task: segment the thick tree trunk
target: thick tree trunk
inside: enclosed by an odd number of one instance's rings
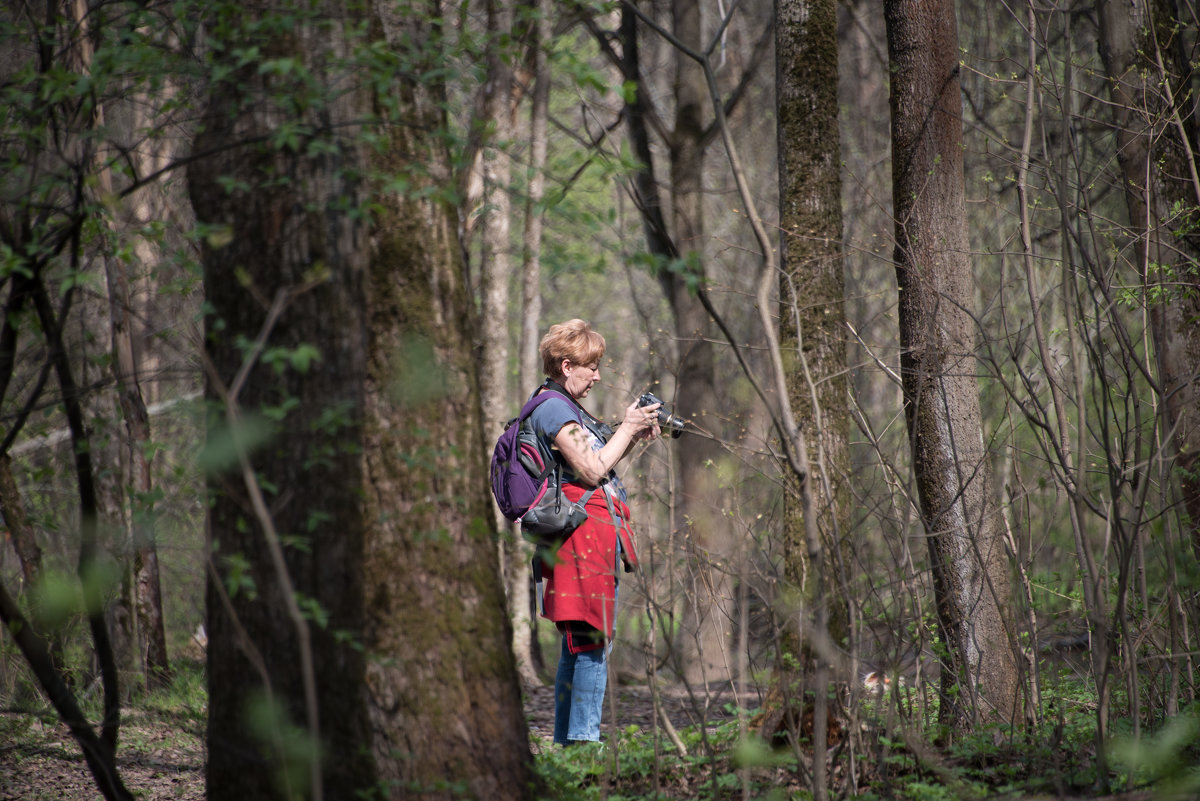
[[[900,295],[901,366],[906,415],[916,481],[933,573],[939,623],[956,665],[943,672],[942,719],[964,727],[980,720],[1014,721],[1020,714],[1016,663],[1008,610],[1010,590],[1009,563],[990,487],[989,463],[983,440],[975,358],[975,328],[971,308],[971,264],[965,218],[958,38],[952,1],[889,0],[885,3],[891,82],[893,193],[896,241],[894,256]],[[957,681],[961,695],[951,693]]]
[[[366,634],[371,651],[388,658],[371,662],[368,678],[377,762],[389,757],[380,779],[426,787],[441,787],[447,777],[457,777],[477,798],[522,799],[533,796],[533,774],[502,586],[496,567],[489,492],[471,341],[470,305],[450,209],[431,200],[389,198],[369,276],[371,320],[367,394],[367,608],[372,611]],[[413,163],[435,166],[427,181],[447,181],[447,155],[436,138],[418,133],[444,127],[443,100],[413,86],[409,98],[411,117],[425,124],[398,128],[389,149],[392,171],[404,171]],[[396,48],[404,38],[420,41],[436,33],[407,19],[408,30],[388,27],[388,39]],[[428,382],[423,396],[395,392],[421,376]],[[437,457],[431,465],[397,456],[427,452]],[[457,791],[437,790],[437,797],[457,797]]]
[[[207,395],[227,411],[209,430],[214,446],[226,435],[268,434],[249,467],[213,476],[209,524],[214,575],[208,589],[210,706],[208,785],[210,798],[282,798],[298,788],[313,797],[354,798],[384,790],[395,797],[454,798],[461,783],[477,798],[520,799],[531,796],[532,770],[490,520],[468,299],[450,212],[421,187],[448,180],[447,156],[437,143],[443,105],[427,88],[394,75],[390,81],[405,122],[389,129],[388,147],[372,152],[355,134],[377,104],[367,90],[346,90],[343,75],[325,71],[350,47],[360,4],[328,2],[296,20],[287,37],[257,44],[279,57],[300,59],[317,85],[338,86],[337,93],[314,104],[309,122],[324,147],[228,147],[275,131],[285,119],[270,93],[287,91],[251,67],[214,90],[197,152],[223,144],[190,171],[192,197],[200,219],[223,232],[205,243],[205,280],[213,310],[207,340],[213,367]],[[404,14],[368,5],[370,27],[398,52],[416,42],[437,47],[431,7]],[[405,176],[423,199],[381,194],[372,220],[342,211],[364,207],[369,187],[355,176],[378,171]],[[279,749],[296,726],[322,747],[318,763]],[[251,26],[291,5],[258,4],[242,10]],[[300,358],[265,365],[248,342]]]
[[[204,243],[203,258],[208,303],[207,352],[212,367],[205,395],[218,411],[209,422],[209,447],[253,437],[257,425],[266,442],[256,453],[239,452],[248,464],[209,475],[211,502],[208,523],[212,570],[207,595],[209,711],[207,782],[209,799],[289,798],[292,792],[350,798],[375,786],[377,770],[371,759],[364,654],[337,636],[345,633],[361,644],[364,624],[362,462],[366,337],[365,290],[367,230],[334,211],[339,201],[358,209],[367,197],[347,174],[364,165],[361,147],[341,139],[336,157],[310,158],[291,150],[229,145],[266,137],[287,119],[271,101],[266,80],[251,69],[236,74],[240,82],[213,86],[203,134],[196,138],[195,151],[217,153],[189,168],[189,185],[198,220],[224,232]],[[277,56],[301,59],[325,79],[314,62],[344,44],[345,11],[332,2],[322,8],[339,26],[319,31],[314,22],[296,27],[293,40],[268,45]],[[313,347],[318,355],[307,369],[267,364],[246,344],[259,341],[285,353]],[[334,125],[359,121],[366,107],[360,93],[347,93],[323,111]],[[303,757],[283,749],[291,730],[308,732],[300,741],[322,746],[320,774],[314,776]],[[264,21],[275,9],[260,2],[244,10],[247,23]],[[291,614],[296,599],[313,604],[308,621]],[[258,494],[269,493],[269,512],[256,507]],[[224,178],[234,178],[244,189],[226,190]],[[268,183],[268,175],[287,175],[289,181]],[[318,613],[326,625],[314,625]]]

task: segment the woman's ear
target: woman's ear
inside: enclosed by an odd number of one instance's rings
[[[570,359],[565,358],[561,360],[560,367],[560,375],[565,378],[568,374],[568,367],[571,363]]]

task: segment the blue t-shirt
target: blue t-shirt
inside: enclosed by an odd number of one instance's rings
[[[556,393],[554,397],[541,403],[530,415],[528,419],[532,429],[538,436],[546,451],[553,456],[562,468],[564,481],[568,482],[581,483],[569,464],[558,449],[554,441],[561,429],[568,423],[579,423],[582,416],[586,421],[586,413],[581,414],[571,403]],[[582,437],[586,437],[589,445],[593,451],[599,451],[606,443],[586,425],[580,427]],[[612,489],[616,491],[621,500],[625,502],[625,492],[614,472],[610,471],[608,477]]]

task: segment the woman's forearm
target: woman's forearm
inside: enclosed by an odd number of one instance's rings
[[[599,450],[591,450],[587,433],[577,424],[569,424],[563,427],[555,438],[555,442],[566,461],[581,482],[591,487],[597,486],[630,450],[635,439],[625,426],[618,427],[607,443]]]

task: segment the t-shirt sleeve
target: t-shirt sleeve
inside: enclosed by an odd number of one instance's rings
[[[541,403],[530,415],[529,419],[533,431],[539,435],[548,449],[552,449],[555,438],[563,426],[571,422],[578,422],[578,415],[565,399],[554,397]]]
[[[580,423],[580,417],[575,407],[565,399],[557,396],[541,403],[530,415],[528,419],[531,428],[538,436],[547,453],[556,459],[562,468],[564,481],[573,482],[577,480],[575,473],[555,444],[555,437],[567,423]],[[603,441],[585,427],[584,429],[593,450],[598,450],[604,445]],[[624,491],[616,481],[616,488],[624,501]],[[615,481],[615,474],[610,472],[610,480]]]

